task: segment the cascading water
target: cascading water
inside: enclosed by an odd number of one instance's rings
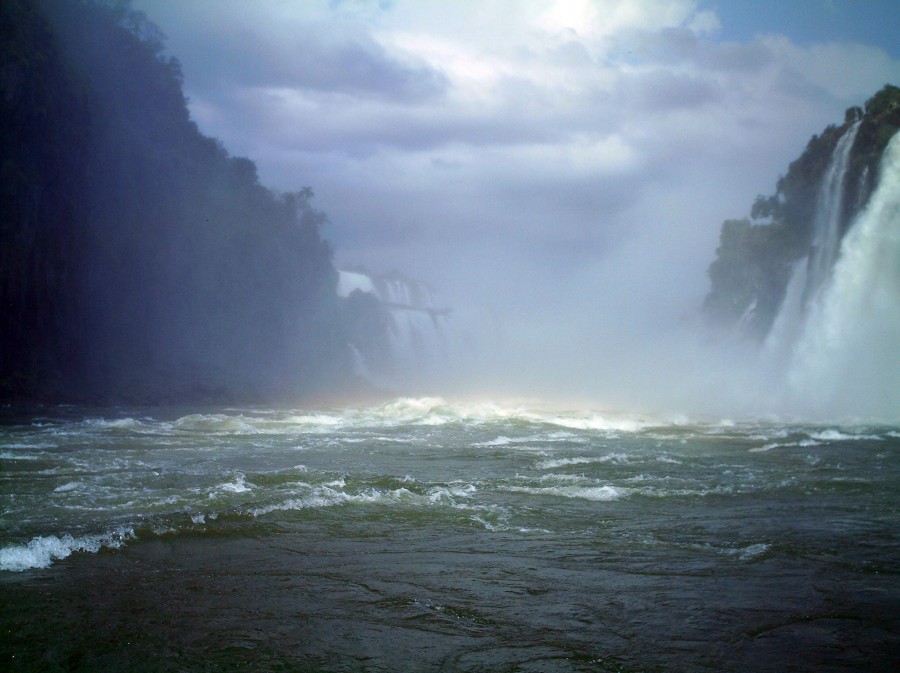
[[[850,155],[860,124],[859,120],[845,132],[836,145],[831,161],[823,180],[818,196],[814,226],[814,248],[810,257],[804,296],[806,301],[811,300],[828,277],[838,254],[841,238],[841,225],[844,214],[844,202],[845,182]]]
[[[900,134],[895,134],[884,152],[878,186],[840,243],[830,278],[811,299],[792,355],[789,377],[791,391],[798,399],[811,401],[817,408],[887,418],[900,418]]]
[[[390,344],[396,373],[405,379],[427,372],[438,363],[445,349],[446,314],[435,306],[431,293],[423,284],[403,279],[389,278],[378,278],[375,283],[377,295],[387,309],[390,317]]]
[[[769,359],[777,365],[783,365],[785,360],[789,357],[802,327],[805,313],[804,306],[804,296],[807,285],[807,272],[809,264],[808,258],[804,258],[795,264],[785,294],[781,308],[766,338],[764,345],[764,352]]]
[[[804,323],[809,305],[828,278],[839,250],[841,238],[845,184],[851,151],[861,122],[855,122],[841,137],[836,145],[818,192],[813,227],[813,247],[809,255],[796,263],[791,275],[780,310],[766,338],[764,350],[769,359],[777,365],[781,365],[789,358]]]
[[[368,318],[366,328],[368,334],[362,335],[357,344],[351,343],[355,373],[381,386],[401,387],[427,380],[448,364],[455,341],[447,310],[437,305],[430,289],[425,284],[396,275],[375,275],[357,271],[340,271],[338,295],[349,299],[354,292],[362,293],[377,306]]]

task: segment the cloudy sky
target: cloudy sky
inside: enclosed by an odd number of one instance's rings
[[[324,232],[334,245],[339,266],[362,265],[374,271],[397,270],[429,282],[447,305],[503,333],[524,356],[544,358],[551,349],[581,353],[567,362],[574,371],[589,361],[608,361],[618,345],[655,337],[692,317],[706,290],[706,268],[713,257],[721,220],[746,214],[756,195],[768,192],[811,137],[888,83],[900,84],[900,2],[893,0],[269,0],[136,0],[135,4],[164,30],[169,51],[182,62],[191,112],[203,132],[221,139],[232,154],[253,158],[265,185],[284,191],[310,185],[331,223]]]

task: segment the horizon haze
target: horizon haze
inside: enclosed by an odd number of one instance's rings
[[[264,184],[281,191],[312,187],[316,205],[330,217],[322,233],[333,244],[337,268],[362,266],[375,272],[397,271],[430,284],[441,304],[452,307],[457,327],[490,346],[475,362],[421,388],[426,391],[559,398],[617,407],[743,413],[774,411],[767,377],[739,344],[720,351],[697,337],[696,325],[723,219],[745,216],[757,194],[768,194],[811,137],[888,83],[900,82],[900,48],[889,28],[900,23],[900,6],[890,2],[756,3],[751,11],[740,2],[575,0],[520,3],[507,1],[438,3],[379,0],[336,0],[300,3],[139,0],[133,4],[163,30],[168,52],[181,61],[190,111],[202,131],[220,139],[232,154],[251,157]]]

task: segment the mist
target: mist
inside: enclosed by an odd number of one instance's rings
[[[11,183],[1,295],[10,317],[0,332],[4,353],[0,389],[8,397],[96,396],[99,400],[291,399],[372,392],[363,350],[388,352],[399,328],[391,310],[442,329],[448,357],[425,368],[410,360],[402,376],[382,377],[388,393],[541,399],[548,403],[724,416],[775,413],[864,413],[867,404],[795,404],[783,390],[804,376],[759,358],[759,345],[735,328],[715,334],[703,309],[724,220],[744,217],[758,195],[782,190],[781,176],[824,127],[819,163],[831,152],[841,118],[889,82],[900,81],[900,54],[887,26],[900,9],[886,2],[877,18],[845,2],[811,5],[803,18],[779,11],[749,18],[737,5],[686,0],[446,3],[331,0],[305,3],[136,0],[129,5],[22,0],[6,13],[14,49],[33,56],[16,63],[6,88],[10,164],[24,179]],[[348,268],[429,287],[428,305],[382,296],[382,307],[335,292]],[[771,305],[803,251],[788,250],[763,297]],[[858,163],[851,178],[872,191]],[[864,159],[872,177],[879,171],[872,152]],[[46,115],[66,101],[67,115]],[[808,352],[833,348],[808,342]]]
[[[705,271],[714,257],[721,221],[744,215],[757,195],[769,192],[810,137],[887,82],[900,80],[900,63],[894,41],[852,3],[810,4],[801,22],[775,10],[750,19],[726,2],[628,2],[455,3],[441,7],[415,2],[321,2],[289,7],[276,3],[190,3],[144,0],[135,4],[160,25],[183,68],[190,110],[199,125],[235,152],[255,158],[262,182],[283,190],[309,184],[330,220],[322,232],[334,247],[337,268],[361,266],[376,272],[395,270],[430,284],[443,305],[452,307],[456,328],[476,344],[469,358],[421,387],[434,392],[491,393],[586,400],[593,404],[729,413],[773,411],[772,383],[745,346],[713,342],[701,328],[700,307],[710,285]],[[879,24],[890,25],[899,8],[882,2]]]
[[[0,656],[18,670],[391,671],[549,670],[828,671],[895,670],[897,657],[900,476],[900,3],[894,0],[302,0],[3,0],[0,4],[0,400]]]

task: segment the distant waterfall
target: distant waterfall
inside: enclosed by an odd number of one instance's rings
[[[789,375],[792,392],[796,395],[852,414],[857,409],[887,417],[900,418],[900,133],[894,135],[883,155],[879,182],[867,203],[840,242],[830,279],[811,300],[793,355]]]
[[[455,343],[455,339],[448,309],[437,304],[430,288],[423,283],[395,274],[376,275],[358,271],[340,271],[338,294],[348,301],[349,320],[356,325],[351,331],[351,344],[355,373],[379,385],[391,387],[402,387],[428,380],[448,366]]]

